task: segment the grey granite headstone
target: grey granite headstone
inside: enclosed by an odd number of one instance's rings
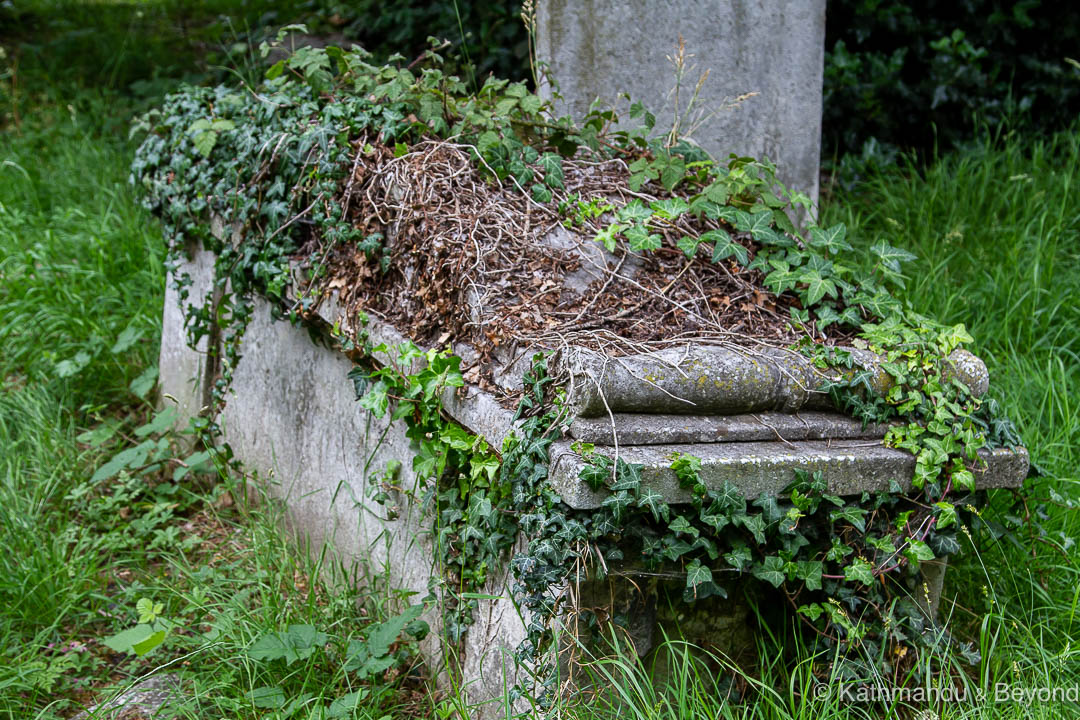
[[[685,78],[680,100],[683,108],[702,71],[710,71],[699,98],[700,109],[717,112],[690,137],[723,163],[731,153],[769,159],[777,165],[781,182],[817,200],[820,145],[825,22],[825,0],[766,2],[759,0],[540,0],[537,7],[536,54],[547,65],[564,99],[556,101],[556,112],[580,117],[597,98],[612,104],[623,91],[644,102],[657,115],[657,130],[671,128],[673,121],[675,75],[667,56],[673,56],[681,36],[694,69]],[[730,109],[726,106],[745,93],[758,93]]]

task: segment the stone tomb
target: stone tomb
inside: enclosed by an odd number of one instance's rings
[[[549,479],[567,504],[578,509],[597,508],[604,498],[577,477],[584,461],[572,448],[575,440],[594,444],[597,451],[643,465],[643,482],[661,492],[672,503],[688,502],[670,467],[672,452],[690,453],[702,459],[701,479],[711,487],[730,481],[748,497],[779,492],[793,480],[793,470],[822,471],[832,493],[844,495],[887,489],[891,480],[910,483],[915,458],[903,451],[882,447],[883,426],[868,426],[832,411],[813,388],[814,371],[800,355],[779,349],[687,344],[652,353],[612,359],[584,349],[562,353],[568,403],[577,411],[566,436],[552,447]],[[256,297],[254,316],[247,330],[229,398],[220,419],[226,440],[246,467],[268,482],[271,493],[284,501],[292,528],[315,544],[330,543],[344,561],[361,561],[369,576],[422,599],[439,571],[433,554],[430,518],[401,496],[395,518],[366,497],[367,479],[397,459],[407,472],[412,455],[403,422],[375,418],[357,403],[347,374],[354,365],[342,352],[312,341],[312,328],[272,320],[270,302]],[[502,715],[501,697],[519,676],[512,654],[526,633],[511,596],[509,563],[490,574],[484,600],[456,658],[441,638],[439,612],[432,609],[425,618],[433,629],[420,648],[434,671],[458,666],[471,702],[493,701],[480,716]],[[208,342],[218,342],[212,333],[194,350],[185,344],[183,312],[172,280],[165,301],[160,362],[162,402],[177,403],[182,422],[208,405],[215,368],[207,363]],[[487,392],[468,386],[442,395],[445,411],[498,449],[512,428],[512,413]],[[1017,487],[1028,472],[1028,455],[1021,449],[984,451],[985,468],[976,477],[979,487]],[[213,255],[193,246],[176,271],[190,276],[189,302],[202,302],[213,285]],[[632,631],[639,653],[648,650],[659,619],[649,597],[624,597],[615,601],[631,603]],[[330,294],[317,305],[317,324],[355,333],[357,317]],[[953,356],[953,372],[976,393],[985,392],[988,380],[983,364],[968,353]],[[725,608],[731,623],[715,622],[704,629],[719,646],[738,642],[739,608]],[[405,339],[394,327],[373,319],[365,328],[373,344],[397,345]],[[519,384],[525,356],[508,363],[500,383]],[[944,568],[923,568],[936,603]],[[464,345],[453,349],[466,359],[473,350]]]

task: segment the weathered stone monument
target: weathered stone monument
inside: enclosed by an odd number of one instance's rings
[[[730,153],[768,159],[778,166],[780,180],[790,188],[807,193],[816,204],[818,194],[825,23],[825,0],[797,0],[793,2],[760,2],[756,0],[681,0],[658,3],[643,0],[544,0],[537,4],[536,48],[540,62],[545,63],[558,88],[557,110],[581,117],[596,98],[610,105],[624,92],[656,112],[658,129],[670,128],[676,119],[675,72],[671,61],[681,41],[691,56],[678,98],[685,133],[698,120],[704,120],[691,137],[722,163]],[[710,72],[691,111],[686,112],[701,72]],[[734,100],[749,93],[756,93],[738,104]]]
[[[171,232],[173,266],[164,308],[160,376],[163,402],[176,403],[180,423],[198,414],[215,414],[223,440],[285,506],[295,532],[366,568],[369,579],[426,605],[422,652],[436,681],[457,680],[480,718],[573,688],[576,649],[590,650],[608,629],[644,658],[664,631],[736,656],[748,643],[746,592],[788,601],[843,638],[851,627],[836,595],[852,606],[902,612],[898,623],[933,626],[946,557],[960,547],[954,533],[976,490],[1018,486],[1027,475],[1028,453],[974,424],[990,379],[984,363],[961,347],[968,333],[907,317],[881,277],[899,281],[904,251],[881,240],[868,250],[881,259],[874,275],[845,262],[845,227],[796,229],[770,167],[749,160],[685,171],[669,183],[634,179],[627,158],[647,163],[662,153],[629,143],[589,154],[588,138],[572,143],[522,84],[482,99],[442,98],[403,68],[374,69],[353,58],[365,72],[333,94],[286,74],[270,86],[280,103],[226,88],[192,89],[140,151],[135,168]],[[541,4],[537,40],[573,110],[607,92],[628,91],[658,106],[665,97],[663,62],[681,33],[696,62],[712,71],[702,108],[746,92],[758,93],[700,126],[699,139],[713,154],[768,155],[796,190],[817,187],[823,2],[771,9],[739,0],[728,5]]]
[[[612,491],[590,486],[583,478],[583,442],[600,455],[641,466],[641,483],[674,507],[686,507],[693,500],[672,469],[672,458],[685,453],[701,459],[700,481],[710,488],[734,487],[749,499],[782,493],[798,471],[819,472],[830,492],[843,497],[888,490],[894,482],[909,488],[916,460],[910,453],[881,445],[886,426],[865,424],[837,413],[813,386],[820,372],[799,354],[772,347],[690,342],[616,359],[585,349],[564,348],[559,363],[567,382],[567,435],[551,446],[549,482],[570,510],[590,512],[602,507]],[[377,319],[364,319],[335,292],[322,296],[304,327],[271,319],[273,304],[258,298],[221,421],[225,439],[248,469],[256,471],[288,508],[290,523],[305,538],[332,545],[345,560],[359,561],[391,587],[425,597],[440,574],[429,511],[417,504],[407,467],[414,452],[403,421],[376,417],[358,405],[346,376],[354,363],[338,350],[311,340],[331,328],[391,349],[373,353],[374,363],[393,363],[393,349],[407,339],[396,327]],[[421,647],[433,670],[455,666],[479,717],[501,717],[504,690],[527,677],[514,653],[526,636],[527,619],[516,600],[509,556],[501,567],[492,568],[472,624],[460,645],[447,642],[438,606],[424,616],[433,630]],[[161,357],[161,392],[189,416],[206,403],[207,344],[193,350],[184,343],[184,310],[172,288],[166,296]],[[642,656],[650,650],[666,620],[649,572],[636,580],[637,562],[628,557],[626,569],[614,574],[611,587],[588,585],[576,602],[620,605],[629,608],[631,642]],[[492,392],[471,384],[443,391],[443,406],[452,419],[499,447],[516,426],[512,412]],[[749,642],[747,610],[734,599],[703,604],[705,614],[681,617],[681,631],[703,633],[690,640],[712,643],[733,654]],[[976,481],[981,488],[1017,486],[1027,474],[1027,452],[999,449],[982,452]],[[189,258],[176,272],[190,277],[189,293],[196,305],[213,293],[213,255],[191,246]],[[987,389],[986,369],[978,359],[961,351],[953,357],[956,378],[980,394]],[[406,465],[389,505],[372,501],[371,480],[395,460]],[[932,613],[941,591],[942,564],[924,567]],[[499,366],[497,379],[511,386],[520,375],[520,355]],[[578,238],[569,253],[591,253],[591,240]],[[476,357],[476,348],[458,343],[453,350],[462,357]],[[566,586],[551,589],[554,595],[574,593]],[[492,312],[478,304],[463,313]],[[877,382],[888,384],[887,375],[875,369]],[[294,300],[303,294],[299,286],[289,293]]]

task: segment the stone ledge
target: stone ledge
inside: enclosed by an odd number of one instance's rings
[[[726,416],[657,415],[637,413],[614,414],[612,418],[576,418],[570,426],[570,435],[577,440],[598,445],[614,445],[616,440],[619,446],[726,442],[783,441],[883,438],[889,425],[864,423],[853,418],[835,413],[807,411],[793,414],[769,412]]]
[[[904,491],[910,489],[915,467],[915,457],[906,451],[884,447],[877,441],[832,441],[705,443],[674,445],[640,445],[619,447],[619,457],[627,462],[643,465],[642,484],[660,492],[669,504],[688,504],[692,499],[690,493],[682,488],[670,466],[676,452],[693,455],[702,460],[700,478],[710,489],[719,489],[729,482],[750,500],[762,495],[780,495],[795,479],[794,470],[821,471],[831,493],[838,495],[855,495],[864,492],[888,491],[894,479]],[[594,491],[578,478],[586,460],[571,448],[572,442],[562,441],[552,445],[550,482],[566,504],[575,509],[597,509],[609,495],[605,490]],[[1027,475],[1029,463],[1027,450],[1019,448],[1014,450],[1000,449],[979,452],[987,467],[975,471],[977,488],[1019,487]],[[596,452],[611,457],[615,456],[614,448],[597,446]]]

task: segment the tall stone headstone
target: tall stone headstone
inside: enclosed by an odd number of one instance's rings
[[[546,62],[563,98],[555,103],[557,112],[581,116],[597,98],[612,104],[620,93],[628,93],[657,115],[657,131],[673,126],[675,71],[668,58],[675,56],[681,38],[689,58],[679,100],[684,109],[702,71],[710,71],[697,102],[697,109],[713,114],[690,137],[722,163],[731,153],[769,159],[777,165],[779,177],[789,188],[802,191],[817,201],[820,146],[826,0],[540,0],[537,6],[536,49],[540,61]],[[732,107],[734,100],[749,93],[757,93]]]

